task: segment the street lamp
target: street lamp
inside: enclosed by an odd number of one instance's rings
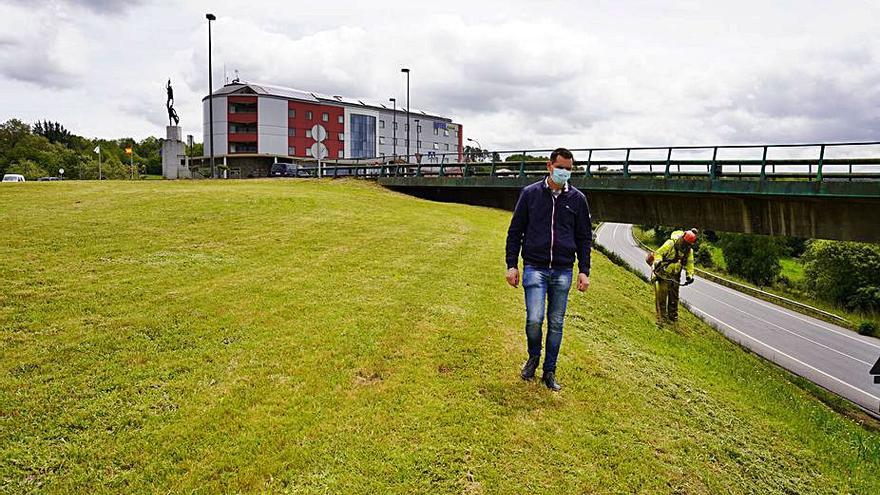
[[[396,98],[389,98],[389,101],[393,103],[393,153],[395,164],[396,162],[396,131],[397,127],[396,120]]]
[[[208,21],[208,42],[209,96],[209,128],[210,138],[209,136],[210,152],[211,178],[216,178],[215,161],[214,137],[213,98],[212,73],[212,50],[211,27],[211,21],[216,20],[216,16],[210,13],[206,13],[206,18]]]
[[[407,118],[406,128],[407,134],[407,163],[411,162],[410,161],[410,100],[410,69],[406,68],[402,68],[400,72],[406,73],[407,83],[407,108],[406,112]]]

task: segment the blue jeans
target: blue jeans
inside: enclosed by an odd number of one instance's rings
[[[528,346],[529,357],[540,357],[542,346],[542,330],[545,308],[545,299],[547,302],[547,320],[546,353],[543,366],[544,372],[555,371],[557,359],[561,344],[564,317],[569,293],[572,281],[573,269],[556,269],[540,268],[530,265],[524,265],[522,280],[525,296],[527,318],[525,327]]]

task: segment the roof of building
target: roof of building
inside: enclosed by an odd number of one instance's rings
[[[385,104],[361,99],[355,99],[337,95],[329,95],[279,86],[270,85],[259,83],[233,82],[215,90],[213,94],[217,96],[240,95],[254,94],[291,99],[319,104],[323,103],[340,104],[350,106],[372,108],[391,111],[394,109]],[[410,115],[431,117],[435,119],[452,122],[450,118],[441,116],[416,109],[410,108]],[[405,113],[405,107],[398,107],[396,112]],[[203,100],[207,99],[207,95]]]

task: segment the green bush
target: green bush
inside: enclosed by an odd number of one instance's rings
[[[706,243],[701,240],[694,246],[694,255],[695,263],[700,266],[707,267],[713,267],[714,265],[711,253]]]
[[[815,297],[831,302],[851,311],[880,311],[880,246],[862,243],[819,240],[811,242],[803,257],[807,288]]]
[[[731,274],[738,275],[755,284],[761,286],[769,285],[777,278],[781,271],[779,260],[778,246],[772,237],[757,235],[724,233],[720,240],[720,244],[728,270]]]
[[[808,242],[808,239],[795,237],[779,237],[775,238],[780,250],[780,253],[785,256],[797,258],[802,256],[806,250]]]
[[[877,326],[874,322],[870,321],[862,321],[858,328],[858,333],[862,335],[871,336],[878,336],[878,330]]]

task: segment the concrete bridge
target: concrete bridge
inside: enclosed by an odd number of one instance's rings
[[[575,169],[570,183],[588,194],[593,220],[624,223],[697,226],[722,231],[870,242],[880,242],[880,142],[696,147],[575,149]],[[551,150],[527,150],[515,152],[480,152],[482,156],[469,156],[466,162],[448,161],[445,155],[435,155],[416,164],[404,160],[369,159],[325,164],[322,175],[338,176],[347,175],[375,179],[385,187],[427,199],[513,209],[521,188],[546,176],[546,160],[533,160],[529,156],[548,155]],[[513,161],[502,161],[503,155],[519,157]],[[784,156],[768,159],[768,152]],[[750,151],[757,151],[758,157],[748,157]],[[706,157],[693,156],[706,150]],[[607,158],[616,152],[623,156]],[[653,156],[638,159],[639,154]]]

